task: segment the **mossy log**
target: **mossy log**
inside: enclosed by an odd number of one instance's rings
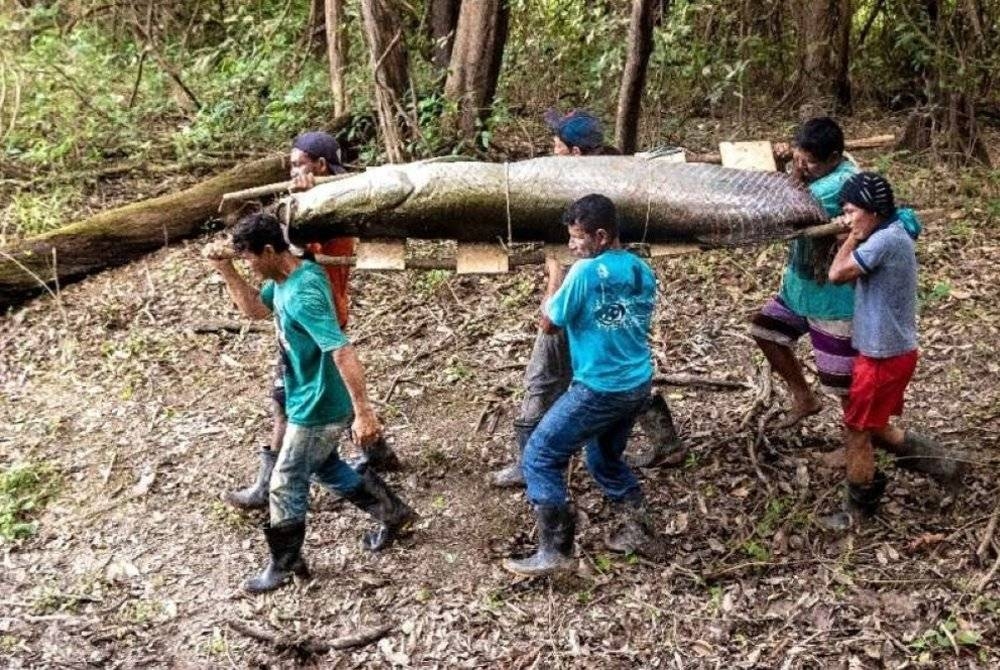
[[[55,286],[63,286],[98,271],[128,263],[170,243],[198,234],[206,221],[215,216],[224,193],[275,182],[288,176],[288,168],[285,156],[276,156],[249,162],[177,193],[166,195],[117,208],[44,234],[28,238],[6,250],[0,249],[0,312]]]

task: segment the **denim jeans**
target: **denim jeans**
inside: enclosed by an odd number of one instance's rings
[[[649,382],[624,392],[601,393],[574,381],[549,410],[531,435],[525,450],[522,466],[527,486],[528,500],[535,505],[565,505],[567,497],[565,471],[571,457],[584,443],[586,467],[607,497],[615,501],[641,497],[640,485],[634,474],[621,458],[637,414],[648,400],[651,386]]]
[[[356,471],[339,458],[338,445],[340,437],[350,425],[349,421],[312,427],[289,424],[270,479],[270,522],[272,526],[285,521],[297,521],[305,519],[308,506],[310,479],[342,495],[355,490],[362,485],[361,477]]]
[[[550,334],[538,331],[524,375],[524,383],[525,393],[515,425],[530,427],[535,426],[559,397],[565,392],[569,385],[572,377],[570,354],[565,333],[561,328],[558,332]]]

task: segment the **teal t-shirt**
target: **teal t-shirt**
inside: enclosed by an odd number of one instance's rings
[[[261,300],[274,314],[276,329],[285,362],[285,375],[286,413],[290,424],[306,427],[342,422],[352,415],[353,410],[348,392],[332,358],[331,352],[349,344],[336,321],[327,275],[318,264],[304,260],[282,283],[266,281],[260,291]]]
[[[783,277],[779,295],[786,306],[802,317],[827,320],[840,320],[852,318],[854,305],[854,283],[836,284],[827,281],[822,283],[816,281],[812,274],[811,259],[814,241],[800,237],[792,242],[788,262]],[[847,179],[858,171],[856,165],[844,159],[832,172],[808,185],[809,190],[830,217],[843,213],[839,196],[841,187]]]
[[[579,260],[572,266],[560,288],[547,302],[546,313],[554,325],[565,329],[569,342],[574,380],[597,392],[619,392],[631,390],[649,381],[654,373],[648,336],[655,301],[656,281],[654,273],[647,264],[630,252],[619,249],[610,249],[593,258]]]

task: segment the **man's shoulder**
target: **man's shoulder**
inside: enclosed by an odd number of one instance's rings
[[[856,165],[845,159],[832,171],[809,184],[808,188],[816,195],[825,195],[835,192],[839,193],[840,188],[846,180],[859,171]]]

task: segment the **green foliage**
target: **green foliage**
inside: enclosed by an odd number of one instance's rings
[[[967,625],[960,625],[953,617],[949,617],[935,627],[929,628],[909,644],[914,650],[919,651],[950,650],[954,648],[963,647],[977,646],[981,640],[982,634]]]
[[[0,471],[0,544],[20,540],[34,535],[37,529],[37,522],[32,520],[57,492],[59,480],[54,467],[45,462],[22,462],[11,465]]]

